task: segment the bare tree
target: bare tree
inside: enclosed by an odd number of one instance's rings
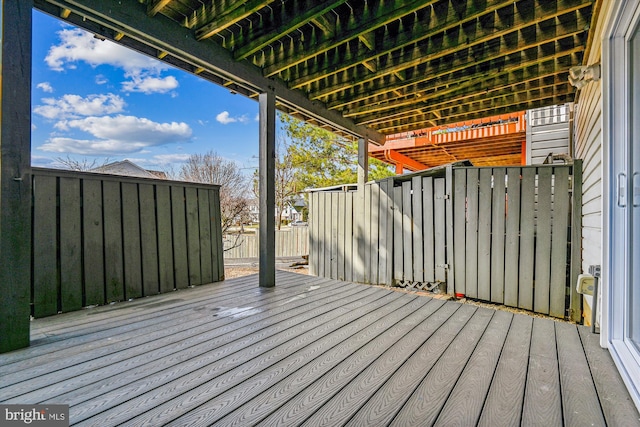
[[[54,160],[62,165],[66,168],[70,170],[77,171],[88,171],[92,169],[104,166],[110,163],[110,158],[105,158],[100,161],[95,159],[90,162],[87,158],[77,159],[70,158],[67,154],[67,158],[59,157],[55,158]]]
[[[220,201],[222,225],[222,231],[225,235],[233,224],[242,224],[248,220],[249,214],[249,207],[250,181],[242,172],[239,166],[234,162],[223,158],[213,151],[209,151],[204,154],[192,154],[179,170],[178,176],[180,180],[220,185]]]

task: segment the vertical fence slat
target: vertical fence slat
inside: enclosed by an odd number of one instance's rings
[[[522,168],[521,210],[520,243],[519,278],[518,307],[528,310],[533,310],[533,278],[534,256],[534,233],[535,225],[534,221],[535,197],[535,169],[531,168]]]
[[[422,180],[423,202],[423,220],[422,218],[424,240],[423,245],[424,269],[424,280],[430,283],[434,283],[436,279],[435,276],[435,253],[436,251],[434,239],[434,220],[435,216],[434,207],[434,198],[433,177],[424,177]]]
[[[157,294],[159,290],[158,259],[158,250],[154,190],[153,185],[144,184],[140,184],[138,189],[140,208],[140,228],[142,255],[141,263],[142,277],[142,291],[145,296]]]
[[[507,204],[506,230],[505,245],[505,285],[504,304],[513,307],[517,307],[518,303],[518,278],[520,223],[520,168],[509,168],[507,174]]]
[[[338,265],[337,276],[338,280],[345,280],[345,248],[347,240],[347,236],[345,234],[346,201],[346,192],[339,192],[337,200],[337,205],[336,209],[338,214],[338,239],[337,241],[338,245],[337,249]],[[350,236],[347,242],[351,243]]]
[[[403,263],[404,259],[403,254],[403,241],[402,224],[403,220],[402,207],[402,187],[393,187],[393,234],[393,284],[404,279],[403,270]]]
[[[353,209],[354,209],[353,202],[354,192],[347,192],[345,195],[346,206],[345,211],[346,211],[345,220],[345,280],[349,281],[353,281],[353,249],[354,241],[353,224],[354,220]]]
[[[503,303],[504,299],[504,261],[505,217],[505,180],[506,172],[505,168],[493,168],[493,175],[494,179],[493,184],[492,213],[491,278],[491,302]]]
[[[104,259],[103,222],[103,208],[102,185],[100,180],[94,179],[85,179],[82,186],[82,192],[83,202],[82,206],[84,219],[83,224],[84,278],[85,306],[105,304]]]
[[[132,298],[138,298],[143,295],[142,284],[141,248],[140,233],[140,219],[138,191],[137,184],[124,182],[121,184],[123,209],[122,215],[123,219],[123,243],[125,295],[127,299]]]
[[[106,292],[107,302],[120,301],[124,298],[124,282],[123,259],[122,232],[122,224],[121,217],[122,203],[120,189],[120,183],[111,181],[103,181],[104,230],[104,241],[105,249],[104,253]]]
[[[379,253],[378,276],[378,280],[379,284],[391,285],[388,278],[389,243],[387,240],[388,223],[389,201],[389,179],[386,179],[380,182],[379,195],[378,217],[379,221]]]
[[[331,192],[331,246],[330,250],[331,264],[331,279],[338,279],[338,253],[337,249],[338,245],[338,222],[339,218],[337,206],[338,202],[338,192]]]
[[[444,202],[445,208],[445,217],[443,218],[442,229],[447,231],[446,232],[445,242],[454,242],[453,218],[454,214],[453,203],[453,187],[454,183],[452,166],[447,166],[445,170],[444,188],[445,192],[443,198],[445,198]],[[442,251],[446,251],[444,269],[444,280],[447,284],[447,293],[453,293],[455,288],[455,278],[453,272],[455,268],[454,250],[453,245],[450,244],[442,247]]]
[[[171,186],[171,224],[173,232],[173,257],[174,261],[173,266],[173,275],[175,279],[175,286],[178,290],[189,286],[189,258],[193,255],[189,253],[188,238],[188,232],[186,220],[186,202],[185,187]]]
[[[173,268],[174,264],[171,213],[171,203],[170,186],[158,185],[156,188],[156,202],[158,252],[160,292],[168,292],[174,289],[175,285]]]
[[[35,176],[33,190],[34,206],[33,217],[33,254],[35,262],[33,266],[33,283],[34,287],[33,300],[35,317],[39,317],[56,314],[58,310],[57,240],[57,221],[56,217],[57,181],[56,177],[42,176]]]
[[[549,167],[540,167],[538,170],[538,186],[536,228],[536,241],[535,245],[536,251],[534,278],[535,282],[534,295],[534,311],[545,314],[549,314],[549,294],[550,286],[551,220],[551,173],[552,169]]]
[[[570,308],[569,317],[571,321],[580,322],[582,318],[582,295],[577,292],[575,285],[582,268],[582,170],[582,160],[575,159],[572,168],[572,200],[571,213],[572,217],[571,224],[571,266],[569,279],[570,297]]]
[[[423,204],[422,183],[422,179],[420,176],[412,177],[412,187],[413,191],[412,204],[412,215],[414,228],[413,233],[413,256],[414,260],[413,265],[413,279],[417,282],[424,282],[424,265],[423,244],[424,240],[423,229]]]
[[[197,189],[198,197],[198,207],[199,229],[200,240],[199,238],[200,251],[201,283],[204,284],[213,282],[212,269],[212,264],[213,260],[212,256],[211,223],[211,216],[209,210],[210,203],[209,200],[209,191],[205,189]]]
[[[403,251],[403,271],[404,279],[410,281],[414,281],[413,274],[413,229],[412,206],[412,185],[412,181],[406,181],[402,183],[402,229]]]
[[[466,238],[466,198],[467,192],[466,173],[466,169],[456,169],[453,171],[454,179],[454,191],[453,195],[454,215],[454,239],[453,243],[454,247],[454,269],[453,273],[455,278],[455,293],[466,294],[466,262],[465,258]]]
[[[370,279],[370,283],[379,285],[380,281],[378,274],[380,241],[379,236],[379,216],[380,194],[380,188],[379,183],[374,183],[370,185],[371,189],[371,208],[370,231],[371,240],[370,261],[370,266],[369,270],[371,275]]]
[[[313,192],[309,194],[309,212],[308,216],[309,232],[309,273],[316,276],[318,275],[317,262],[318,253],[317,248],[317,239],[316,235],[318,218],[317,217],[317,192]]]
[[[492,169],[481,169],[479,173],[479,182],[478,223],[478,298],[483,300],[490,301],[491,297],[491,229],[492,207]]]
[[[332,237],[331,233],[332,231],[331,227],[332,213],[331,205],[332,199],[332,193],[325,193],[326,200],[324,207],[324,217],[325,223],[324,231],[325,247],[324,258],[325,256],[324,265],[324,277],[331,278],[332,273],[331,269],[332,265],[332,255],[331,251]]]
[[[185,190],[185,199],[186,217],[187,243],[189,278],[189,286],[198,285],[202,284],[200,247],[198,204],[198,200],[197,189],[188,186]]]
[[[324,233],[325,227],[325,212],[327,201],[327,194],[323,192],[319,192],[317,202],[317,221],[316,225],[317,229],[316,235],[318,242],[317,241],[318,249],[317,261],[318,267],[318,276],[322,277],[326,277],[324,267],[324,263],[326,254],[325,247],[326,237]]]
[[[74,178],[60,177],[60,275],[61,311],[66,312],[82,309],[83,304],[82,267],[81,209],[80,202],[80,178]]]
[[[447,278],[445,266],[446,260],[446,231],[445,227],[446,221],[445,214],[445,179],[439,178],[434,179],[434,193],[435,197],[434,208],[434,215],[435,267],[435,278],[436,282],[447,282]]]
[[[566,303],[567,261],[567,252],[568,247],[567,240],[567,235],[569,212],[569,194],[568,179],[569,171],[567,166],[554,167],[553,213],[551,243],[551,257],[552,261],[551,266],[550,301],[549,313],[551,316],[564,318]]]
[[[465,294],[471,298],[478,298],[478,206],[479,202],[478,197],[479,187],[478,183],[479,177],[479,170],[476,168],[467,170],[467,213],[468,217],[466,226],[465,271]]]

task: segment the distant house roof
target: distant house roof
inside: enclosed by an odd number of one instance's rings
[[[156,178],[166,179],[166,173],[159,171],[147,170],[128,160],[124,160],[107,164],[90,170],[91,172],[138,177],[149,178]]]

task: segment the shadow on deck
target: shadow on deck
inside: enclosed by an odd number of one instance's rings
[[[266,425],[461,425],[596,425],[627,426],[640,425],[639,416],[606,350],[599,348],[597,335],[571,324],[390,291],[386,289],[280,272],[276,289],[258,289],[256,275],[173,293],[32,321],[32,347],[0,356],[0,402],[69,404],[72,425],[250,425],[262,423]]]

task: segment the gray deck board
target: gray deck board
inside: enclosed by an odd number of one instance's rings
[[[320,425],[500,425],[582,425],[589,419],[599,425],[640,425],[640,418],[606,350],[599,348],[597,336],[576,325],[410,294],[387,289],[289,273],[278,272],[276,288],[265,290],[257,287],[257,275],[32,321],[33,347],[0,355],[0,403],[69,403],[72,425]]]

